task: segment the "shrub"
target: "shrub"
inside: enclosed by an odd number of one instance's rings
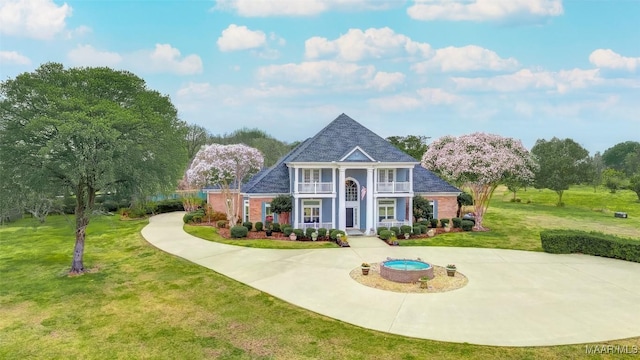
[[[327,236],[327,229],[325,228],[319,228],[318,231],[318,236],[323,238]]]
[[[426,225],[420,225],[421,232],[422,234],[426,234],[428,230],[428,226]]]
[[[293,229],[292,231],[296,236],[298,240],[304,237],[304,231],[301,229]]]
[[[392,226],[389,230],[395,234],[395,235],[399,235],[400,234],[400,230],[399,227]]]
[[[429,220],[429,227],[434,228],[436,228],[438,223],[438,219],[433,218]]]
[[[422,225],[429,226],[430,224],[430,220],[422,220],[418,222],[421,226]]]
[[[282,231],[281,228],[280,224],[276,222],[275,222],[273,223],[272,224],[272,231],[275,232],[280,232]]]
[[[452,218],[452,224],[453,228],[461,228],[461,224],[462,220],[463,219],[455,217],[457,218]]]
[[[403,234],[409,233],[410,235],[412,228],[410,225],[402,225],[400,228],[400,234],[405,235]]]
[[[391,230],[382,230],[379,235],[379,238],[386,241],[390,239],[392,234]]]
[[[220,228],[225,228],[227,223],[227,221],[225,220],[218,220],[216,223],[217,227]]]
[[[293,228],[290,226],[285,226],[282,228],[282,232],[284,236],[288,236],[293,232]]]
[[[216,222],[220,220],[227,220],[227,217],[225,213],[213,210],[213,209],[210,205],[205,208],[206,219],[212,222]]]
[[[330,236],[331,240],[337,240],[337,235],[339,234],[343,237],[347,234],[343,231],[341,230],[337,230],[335,229],[331,231]]]
[[[262,231],[263,229],[263,223],[261,222],[256,222],[255,225],[255,230],[258,231]]]
[[[385,230],[389,230],[389,228],[388,227],[380,226],[382,227],[378,227],[377,230],[377,235],[380,235],[381,231]]]
[[[471,231],[475,223],[473,221],[469,220],[462,220],[461,223],[461,227],[463,231]]]
[[[448,226],[450,220],[448,219],[440,219],[440,223],[443,228]]]
[[[191,223],[193,218],[193,213],[186,213],[183,217],[183,222],[186,224]]]
[[[248,231],[251,231],[253,227],[253,223],[251,222],[244,222],[243,221],[242,226],[246,227]]]
[[[118,204],[116,201],[112,200],[105,200],[101,205],[101,207],[104,211],[109,212],[114,212],[118,210]]]
[[[627,239],[601,233],[572,230],[544,230],[540,232],[542,247],[545,252],[562,254],[571,253],[578,253],[619,259],[636,262],[640,262],[640,240]]]
[[[198,213],[195,213],[192,218],[192,222],[195,223],[201,223],[203,219],[203,215]]]
[[[317,230],[314,228],[306,228],[305,231],[305,235],[307,238],[311,238],[312,237],[312,233],[313,233]]]
[[[160,213],[166,213],[180,211],[184,211],[184,209],[183,204],[181,199],[167,199],[157,202],[157,212]]]
[[[416,235],[420,235],[422,233],[421,228],[419,225],[415,225],[417,226],[413,226],[413,233]]]
[[[248,231],[247,227],[243,226],[233,226],[230,230],[231,237],[234,238],[243,238],[247,236],[248,232]]]

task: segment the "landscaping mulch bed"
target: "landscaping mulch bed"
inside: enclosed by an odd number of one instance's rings
[[[457,270],[454,277],[448,276],[445,267],[438,266],[431,264],[434,268],[434,279],[428,281],[428,289],[420,288],[420,283],[399,283],[387,280],[381,277],[379,269],[381,263],[371,263],[371,268],[368,275],[363,275],[360,267],[353,269],[350,273],[351,278],[363,285],[378,289],[389,291],[405,293],[435,293],[451,291],[461,288],[467,285],[468,281],[467,277]]]

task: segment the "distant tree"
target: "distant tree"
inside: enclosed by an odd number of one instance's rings
[[[433,216],[433,207],[430,202],[430,201],[419,195],[415,195],[413,199],[413,210],[414,222],[416,222],[420,219],[431,219]]]
[[[214,143],[226,145],[231,144],[243,144],[258,149],[264,155],[264,166],[269,167],[275,164],[279,158],[280,158],[290,151],[290,145],[287,144],[276,139],[259,129],[253,129],[243,128],[228,134],[211,136],[209,139],[209,143]]]
[[[483,231],[482,221],[491,197],[496,187],[507,179],[518,179],[527,180],[532,178],[536,167],[535,162],[519,140],[512,139],[490,134],[476,133],[459,137],[445,136],[431,143],[422,160],[423,166],[437,173],[446,179],[470,189],[474,200],[475,228]]]
[[[127,71],[117,71],[107,68],[64,68],[62,64],[49,63],[41,66],[33,72],[21,74],[0,84],[0,164],[14,174],[24,188],[41,188],[43,184],[60,189],[69,189],[75,197],[75,243],[70,273],[81,273],[85,271],[83,260],[86,231],[95,204],[96,194],[102,191],[114,191],[134,194],[153,193],[174,188],[186,161],[183,141],[185,124],[178,119],[176,110],[169,98],[147,88],[144,80]]]
[[[604,185],[609,189],[611,193],[616,193],[618,189],[624,188],[625,184],[625,174],[621,171],[616,170],[611,168],[604,170],[602,176]]]
[[[207,185],[214,185],[219,187],[225,199],[227,219],[231,228],[239,221],[238,211],[242,203],[240,190],[242,183],[246,182],[248,178],[258,172],[263,167],[263,157],[259,150],[242,144],[229,145],[212,144],[203,147],[196,155],[186,173],[186,178],[191,187],[201,187]]]
[[[426,143],[430,137],[419,135],[409,135],[407,136],[391,136],[386,138],[391,144],[413,157],[419,161],[423,158],[422,157],[427,150],[428,146]]]
[[[589,160],[590,165],[588,169],[589,173],[588,178],[590,183],[593,187],[595,192],[597,191],[597,187],[602,184],[602,174],[605,169],[605,166],[601,156],[600,152],[596,152],[593,157],[590,157]]]
[[[196,153],[200,150],[202,146],[206,145],[209,139],[209,134],[207,130],[203,127],[199,125],[195,124],[188,124],[186,130],[187,130],[185,138],[185,145],[187,153],[187,157],[190,161],[194,158]]]
[[[602,159],[605,165],[616,170],[625,172],[627,176],[628,175],[632,175],[634,173],[633,169],[626,169],[625,164],[625,160],[628,154],[636,153],[640,151],[640,142],[634,141],[627,141],[625,142],[619,143],[611,147],[604,151],[602,155]]]
[[[635,174],[640,173],[640,146],[633,152],[631,152],[626,155],[623,165],[623,170],[627,176],[631,176]]]
[[[638,201],[640,201],[640,173],[637,173],[631,177],[629,183],[630,181],[629,189],[636,193],[638,197]]]
[[[566,139],[562,140],[554,137],[549,141],[543,139],[539,139],[531,150],[531,152],[537,159],[539,167],[535,174],[535,179],[534,186],[537,188],[547,188],[556,192],[559,196],[557,206],[563,206],[562,197],[565,190],[569,189],[570,185],[582,183],[588,181],[589,165],[589,154],[587,150],[571,139]]]

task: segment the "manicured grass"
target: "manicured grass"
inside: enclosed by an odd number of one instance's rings
[[[290,249],[330,248],[335,248],[339,247],[335,243],[327,241],[293,241],[269,239],[226,239],[219,235],[216,228],[208,226],[200,226],[184,225],[183,228],[186,232],[194,236],[207,240],[226,244],[233,245],[257,248]]]
[[[542,251],[539,235],[540,231],[546,229],[576,229],[588,231],[597,231],[625,237],[640,239],[640,205],[634,192],[625,190],[612,194],[601,188],[595,193],[592,187],[576,186],[566,191],[563,197],[564,207],[557,207],[557,194],[549,190],[528,189],[517,193],[524,203],[509,202],[513,195],[502,187],[497,189],[491,201],[483,225],[491,230],[487,232],[472,232],[441,234],[435,237],[416,240],[400,241],[400,246],[445,246],[498,248],[537,251]],[[625,219],[616,218],[612,215],[616,211],[628,212],[629,218]]]

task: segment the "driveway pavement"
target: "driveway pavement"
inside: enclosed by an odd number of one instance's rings
[[[512,250],[436,247],[396,247],[380,246],[381,241],[371,238],[353,239],[355,247],[349,248],[297,250],[254,249],[215,243],[193,237],[182,230],[182,212],[154,216],[142,231],[144,238],[159,249],[191,261],[308,310],[362,327],[405,336],[444,341],[503,346],[541,346],[596,342],[640,336],[640,264],[618,260],[574,254],[562,255]],[[421,258],[436,265],[456,264],[459,271],[468,277],[469,283],[464,288],[444,293],[418,294],[395,293],[366,287],[350,279],[349,272],[364,262],[380,262],[387,257]]]

